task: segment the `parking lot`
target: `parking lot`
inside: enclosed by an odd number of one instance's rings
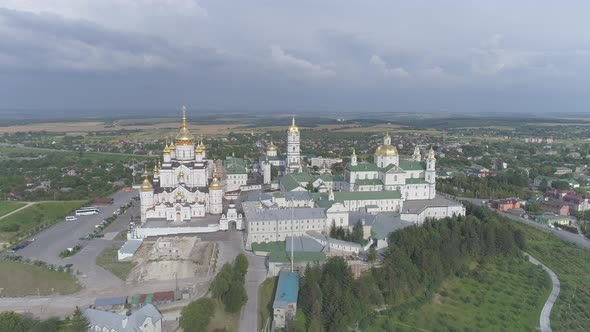
[[[124,205],[131,201],[133,197],[138,195],[136,191],[129,192],[119,191],[113,195],[114,202],[112,205],[100,206],[100,213],[95,215],[77,216],[75,221],[64,221],[60,222],[38,234],[34,237],[35,241],[31,243],[25,248],[19,250],[13,255],[19,255],[25,258],[29,258],[33,260],[41,260],[49,263],[61,265],[67,264],[82,252],[73,257],[62,259],[59,256],[60,252],[78,245],[86,246],[91,242],[111,242],[104,239],[94,239],[90,241],[81,239],[94,232],[96,225],[100,225],[103,220],[111,216],[119,207]],[[103,233],[111,236],[127,228],[133,212],[137,210],[138,202],[134,202],[134,204],[127,213],[118,217]]]

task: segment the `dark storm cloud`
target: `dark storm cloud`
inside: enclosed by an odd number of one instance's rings
[[[540,1],[455,2],[453,6],[435,6],[429,1],[398,2],[394,1],[346,2],[333,0],[288,2],[264,0],[259,2],[224,2],[209,0],[100,0],[5,0],[0,6],[0,108],[170,109],[183,103],[198,109],[267,110],[326,110],[333,111],[384,110],[463,111],[503,109],[552,111],[560,103],[571,108],[586,109],[590,70],[590,39],[584,14],[590,6],[582,1],[566,6]]]

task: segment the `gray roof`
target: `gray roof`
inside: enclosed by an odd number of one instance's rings
[[[267,221],[282,221],[294,219],[294,220],[309,219],[326,219],[325,209],[321,208],[292,208],[294,209],[286,208],[282,209],[273,207],[269,208],[265,207],[260,208],[256,202],[244,202],[242,205],[245,217],[248,222]]]
[[[293,236],[293,252],[322,252],[324,247],[316,241],[306,236]],[[285,242],[285,248],[288,253],[292,252],[291,251],[291,236],[287,236]]]
[[[414,223],[402,220],[398,217],[400,216],[395,213],[386,212],[375,215],[377,216],[372,226],[373,237],[377,239],[386,239],[389,234],[403,228],[414,225]]]
[[[458,206],[462,206],[462,204],[458,202],[450,200],[442,196],[438,195],[434,199],[418,200],[408,200],[404,201],[403,206],[401,213],[419,214],[428,207],[439,207]]]
[[[129,254],[133,254],[138,250],[141,245],[143,241],[141,240],[134,239],[130,239],[125,242],[125,244],[120,248],[120,252],[123,253]]]
[[[362,248],[360,244],[353,242],[346,241],[337,239],[324,235],[319,232],[315,231],[307,231],[306,233],[310,236],[317,239],[325,241],[329,244],[348,246]]]
[[[161,321],[162,316],[153,304],[147,304],[136,312],[129,316],[93,309],[87,309],[84,313],[93,327],[97,325],[102,328],[106,327],[110,331],[111,329],[120,332],[130,332],[139,331],[139,327],[144,323],[147,317],[151,317],[153,323]]]
[[[354,211],[349,213],[349,225],[352,226],[356,225],[356,224],[360,219],[363,223],[363,225],[365,225],[369,226],[373,224],[376,219],[376,215],[374,214],[369,213],[360,211]]]
[[[307,191],[295,191],[291,192],[278,192],[273,194],[273,196],[278,198],[283,197],[287,199],[285,200],[311,200],[312,198],[311,194]]]

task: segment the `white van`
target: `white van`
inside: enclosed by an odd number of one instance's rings
[[[65,219],[65,221],[75,221],[78,219],[74,216],[66,216]]]

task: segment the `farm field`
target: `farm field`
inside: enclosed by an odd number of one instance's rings
[[[5,260],[0,260],[0,285],[2,285],[2,289],[0,293],[0,297],[9,297],[35,295],[66,294],[70,294],[78,292],[81,288],[74,276],[68,273],[49,270],[43,268]]]
[[[34,232],[38,226],[45,224],[50,224],[62,219],[76,209],[84,205],[85,201],[54,201],[50,202],[41,202],[30,206],[20,211],[0,220],[0,242],[8,242],[21,235],[25,235],[30,232]]]
[[[485,331],[495,330],[502,331],[529,331],[538,329],[540,312],[551,290],[550,278],[541,268],[530,263],[525,258],[517,257],[498,257],[492,261],[475,269],[465,277],[454,277],[446,280],[428,303],[414,308],[395,310],[393,315],[376,325],[384,329],[419,330],[462,330]]]

